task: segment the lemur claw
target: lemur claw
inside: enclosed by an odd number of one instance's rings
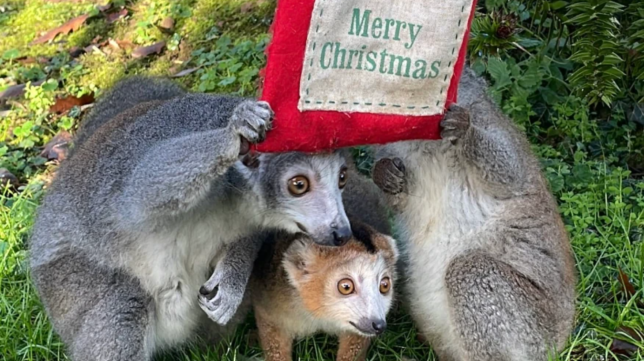
[[[234,131],[238,133],[241,137],[240,154],[244,156],[250,149],[249,143],[259,143],[265,140],[267,131],[271,130],[272,124],[272,120],[274,113],[267,102],[263,101],[255,101],[250,100],[242,102],[234,109],[230,125]]]
[[[404,164],[400,158],[383,158],[375,163],[372,175],[375,184],[386,193],[394,195],[404,192],[406,187],[406,170]]]
[[[199,290],[198,301],[201,308],[208,316],[211,320],[222,326],[227,324],[235,314],[243,299],[244,294],[243,289],[239,290],[239,287],[228,285],[221,269],[217,269],[210,278]]]
[[[440,124],[441,130],[441,138],[449,140],[453,145],[466,134],[470,127],[470,115],[468,110],[462,107],[456,105],[452,105],[447,112]]]

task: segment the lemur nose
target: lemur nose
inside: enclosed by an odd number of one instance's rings
[[[372,327],[376,334],[378,334],[378,335],[384,332],[386,328],[386,321],[384,320],[377,320],[372,322]]]
[[[341,246],[345,244],[352,237],[352,233],[350,228],[348,227],[344,227],[336,231],[335,229],[333,232],[333,242],[335,246]]]

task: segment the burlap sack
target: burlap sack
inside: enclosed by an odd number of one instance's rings
[[[438,139],[440,135],[440,121],[446,109],[456,101],[458,83],[465,59],[467,39],[476,0],[279,0],[272,30],[272,39],[267,51],[267,66],[264,71],[261,99],[268,101],[275,112],[274,128],[265,141],[254,148],[263,152],[302,151],[317,151],[357,145],[376,144],[415,139]]]
[[[308,34],[305,57],[300,84],[300,99],[298,106],[300,110],[324,110],[412,115],[430,115],[440,113],[444,108],[449,83],[463,38],[472,6],[472,0],[451,1],[439,0],[412,1],[396,0],[354,0],[348,1],[316,0]]]

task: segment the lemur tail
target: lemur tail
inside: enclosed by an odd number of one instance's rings
[[[93,108],[89,115],[84,120],[78,132],[74,142],[76,147],[81,144],[94,133],[97,129],[120,113],[138,104],[151,101],[160,100],[167,100],[180,95],[185,94],[185,91],[178,85],[167,79],[155,78],[157,79],[135,76],[121,81],[101,96],[99,100]]]

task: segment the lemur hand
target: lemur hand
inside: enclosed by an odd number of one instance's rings
[[[406,172],[404,164],[400,158],[383,158],[377,161],[373,169],[372,178],[375,184],[383,191],[388,194],[395,195],[406,191]]]
[[[271,129],[272,123],[272,118],[274,114],[267,102],[247,100],[242,102],[234,109],[230,122],[230,126],[234,132],[241,136],[240,154],[245,155],[249,150],[249,143],[258,143],[263,141],[266,137],[266,132]]]
[[[247,282],[247,278],[236,269],[223,260],[218,263],[212,275],[200,289],[198,299],[200,306],[210,319],[222,326],[227,324],[235,314],[243,299]]]
[[[456,105],[452,105],[447,112],[440,124],[441,130],[441,138],[450,140],[454,145],[466,134],[470,127],[470,115],[467,109],[461,107]]]

